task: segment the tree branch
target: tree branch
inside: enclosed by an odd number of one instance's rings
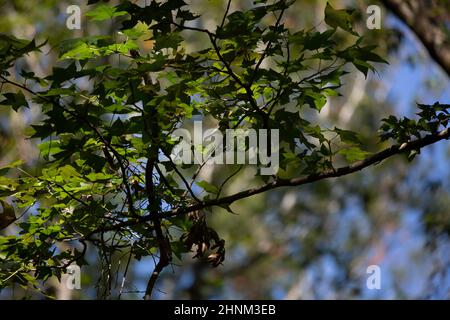
[[[346,166],[335,169],[331,169],[320,173],[289,179],[278,179],[258,187],[242,191],[235,194],[217,199],[210,200],[184,207],[162,212],[158,214],[158,219],[167,218],[192,212],[215,206],[229,205],[236,201],[280,187],[297,186],[308,184],[322,180],[344,176],[356,172],[383,161],[395,155],[401,154],[413,150],[417,150],[442,140],[450,139],[450,129],[448,128],[439,132],[422,137],[424,138],[401,144],[397,144],[383,150],[365,159]],[[146,216],[139,220],[131,220],[108,227],[102,228],[101,231],[111,231],[130,226],[154,219],[154,216]],[[94,230],[90,234],[98,232]]]
[[[311,183],[329,178],[339,177],[350,174],[382,161],[397,154],[419,149],[445,139],[450,139],[450,130],[448,128],[440,132],[406,143],[394,145],[363,160],[354,163],[348,166],[327,170],[323,172],[302,177],[287,179],[278,179],[259,187],[254,188],[239,192],[233,195],[212,200],[206,201],[200,204],[196,204],[183,208],[176,209],[161,213],[162,217],[169,217],[187,213],[213,206],[228,205],[238,200],[252,196],[276,188],[290,186],[298,186]]]
[[[151,139],[151,143],[147,159],[145,171],[145,183],[147,196],[149,204],[149,212],[148,216],[150,221],[152,221],[160,254],[159,259],[148,281],[144,297],[145,300],[150,300],[154,286],[162,270],[171,263],[172,255],[170,241],[167,236],[164,235],[161,224],[162,217],[159,216],[160,209],[160,198],[156,193],[153,178],[153,170],[157,165],[158,159],[158,155],[160,148],[159,133],[160,129],[158,123],[158,112],[155,106],[149,106],[148,114],[146,114],[146,104],[144,100],[142,114],[144,129]],[[143,75],[144,84],[148,85],[152,82],[147,73]]]

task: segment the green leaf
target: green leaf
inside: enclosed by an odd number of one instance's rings
[[[364,61],[357,59],[356,58],[353,62],[354,66],[361,72],[364,74],[367,79],[367,76],[369,70],[370,70],[374,71],[375,69],[373,66]]]
[[[76,169],[69,165],[66,165],[58,169],[62,177],[66,180],[70,180],[70,178],[75,177],[79,177],[81,176],[79,172]]]
[[[0,167],[0,176],[4,176],[10,169],[15,168],[23,164],[23,160],[17,160],[10,164],[5,166]]]
[[[349,162],[353,162],[365,159],[365,158],[372,153],[368,152],[367,152],[356,147],[352,147],[350,148],[342,149],[338,151],[338,153],[344,156]]]
[[[38,145],[41,154],[44,159],[48,160],[49,158],[49,156],[62,151],[59,141],[45,141]]]
[[[60,56],[78,47],[82,44],[84,43],[90,45],[95,45],[95,46],[100,43],[105,42],[112,38],[109,36],[87,36],[85,37],[77,38],[60,41],[62,42],[59,45]]]
[[[328,39],[335,33],[335,29],[330,29],[323,32],[315,32],[311,34],[307,34],[304,39],[304,48],[307,50],[316,50],[323,47],[327,46],[329,44]]]
[[[79,60],[90,59],[101,55],[100,48],[97,47],[83,42],[73,49],[65,53],[61,56],[61,59],[72,59]]]
[[[20,91],[16,93],[7,93],[1,94],[6,98],[0,102],[1,105],[5,105],[10,106],[16,111],[21,107],[25,107],[28,108],[29,106],[22,91]]]
[[[172,33],[155,38],[156,42],[154,48],[157,51],[162,49],[163,48],[173,48],[175,51],[182,40],[183,42],[183,37],[182,37],[177,33]]]
[[[140,48],[138,46],[133,40],[129,39],[126,42],[117,44],[112,44],[106,47],[104,51],[104,55],[107,55],[115,53],[126,54],[128,54],[129,51],[134,49],[135,50]]]
[[[101,21],[109,19],[114,17],[121,16],[128,14],[128,12],[124,11],[117,11],[117,8],[102,4],[93,10],[85,14],[93,20],[96,21]]]
[[[361,142],[358,137],[357,133],[352,131],[340,129],[335,127],[334,130],[340,137],[341,141],[343,142],[357,144],[361,144]]]
[[[53,81],[52,86],[55,87],[55,86],[60,84],[75,77],[77,71],[75,61],[68,66],[69,67],[63,68],[54,67],[52,71],[52,75],[46,78],[46,79],[51,80]]]
[[[45,93],[41,93],[41,96],[72,96],[72,95],[76,96],[77,94],[75,91],[69,88],[53,88],[55,89],[51,89]]]
[[[202,180],[204,181],[196,182],[196,186],[197,185],[202,188],[207,192],[210,193],[217,194],[219,191],[217,187],[211,184],[206,181]]]
[[[86,176],[90,181],[94,182],[105,181],[109,181],[113,176],[108,174],[102,173],[96,173],[92,172]]]
[[[149,30],[149,26],[146,24],[142,22],[138,22],[133,28],[123,30],[122,32],[127,36],[130,38],[135,40],[145,36],[146,38],[150,38],[151,34],[152,34]]]
[[[311,108],[318,110],[320,112],[321,110],[325,105],[327,101],[327,97],[320,93],[309,90],[305,92],[306,97],[306,101],[307,101]]]
[[[325,11],[325,22],[330,26],[336,29],[339,27],[344,30],[358,37],[358,34],[353,30],[352,25],[352,15],[355,10],[337,10],[332,7],[328,2]]]
[[[228,204],[223,204],[219,205],[219,206],[224,209],[228,212],[232,214],[236,214],[236,213],[232,211],[231,206]]]

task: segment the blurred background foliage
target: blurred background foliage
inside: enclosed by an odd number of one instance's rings
[[[310,299],[423,298],[450,299],[450,149],[448,143],[442,142],[425,149],[414,162],[408,163],[404,157],[397,157],[348,177],[325,181],[298,188],[275,190],[237,202],[231,207],[239,215],[232,215],[224,210],[215,209],[208,221],[226,241],[227,257],[223,266],[212,270],[206,262],[186,258],[181,265],[167,269],[157,286],[159,299]],[[336,8],[351,7],[359,11],[357,31],[365,35],[367,41],[379,45],[379,53],[391,63],[387,66],[379,66],[378,73],[370,74],[367,80],[354,70],[346,76],[342,96],[330,100],[317,118],[322,124],[358,131],[367,145],[375,147],[380,120],[388,115],[411,116],[417,111],[415,103],[449,102],[450,96],[450,81],[446,75],[427,54],[420,42],[401,21],[383,9],[381,30],[368,30],[366,26],[366,7],[378,1],[335,0],[329,2]],[[40,76],[49,74],[57,57],[53,45],[61,40],[101,33],[97,24],[83,16],[91,8],[83,1],[42,0],[37,2],[22,0],[0,0],[0,31],[21,38],[37,38],[38,42],[49,39],[39,56],[32,54],[19,61],[29,66]],[[23,159],[31,169],[39,166],[39,153],[33,141],[24,139],[24,128],[41,117],[38,108],[22,109],[16,113],[0,106],[0,166],[16,159]],[[284,25],[293,29],[317,27],[321,31],[325,1],[298,0],[284,18]],[[59,298],[102,298],[97,289],[100,263],[95,252],[89,252],[89,265],[82,268],[82,290],[68,291],[55,281],[48,282]],[[140,299],[153,264],[152,258],[133,262],[121,299]],[[194,0],[186,1],[201,17],[201,26],[212,30],[220,23],[226,4],[224,0]],[[81,30],[66,29],[66,8],[73,4],[80,5],[83,15]],[[374,264],[381,266],[381,290],[369,290],[366,286],[366,268]],[[242,171],[232,179],[227,191],[231,192],[244,189],[252,180],[255,172],[249,169]],[[443,1],[435,10],[437,20],[448,34],[449,27],[447,1]],[[205,42],[196,33],[186,34],[185,43],[188,50],[199,50]],[[20,298],[32,294],[17,288],[3,290],[0,295],[2,299]],[[228,172],[205,169],[203,176],[213,182],[222,181]],[[251,1],[234,0],[230,11],[243,9],[251,5]],[[124,266],[128,257],[118,254],[114,259]],[[118,284],[108,298],[118,298]],[[143,46],[151,50],[151,42],[142,42]]]

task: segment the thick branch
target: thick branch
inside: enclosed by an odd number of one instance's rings
[[[350,165],[338,168],[334,170],[329,170],[319,173],[306,176],[289,179],[279,179],[255,188],[242,191],[232,195],[195,204],[185,207],[175,209],[159,213],[157,218],[167,218],[192,212],[215,206],[229,205],[236,201],[280,187],[297,186],[313,183],[321,180],[343,176],[356,172],[383,161],[393,156],[414,150],[417,150],[442,140],[450,139],[450,130],[448,128],[437,133],[428,135],[422,138],[406,143],[394,145],[363,160],[354,163]],[[130,226],[154,219],[154,216],[146,216],[139,220],[131,220],[114,225],[110,227],[102,228],[101,231],[109,230],[111,231]],[[96,233],[95,229],[90,234]]]
[[[298,186],[311,183],[329,178],[339,177],[350,174],[382,161],[397,154],[419,149],[445,139],[450,139],[450,131],[448,128],[438,133],[430,135],[428,135],[423,138],[407,143],[392,146],[363,160],[354,163],[350,165],[333,170],[327,170],[323,172],[302,177],[287,179],[278,179],[259,187],[246,190],[227,197],[206,201],[201,204],[195,204],[191,206],[162,213],[161,216],[168,217],[191,212],[205,208],[215,206],[227,204],[228,205],[238,200],[252,196],[275,188],[289,186]]]
[[[158,113],[155,106],[148,106],[148,112],[146,112],[146,103],[144,103],[144,108],[142,112],[142,116],[144,123],[144,129],[151,139],[151,144],[147,160],[145,171],[145,179],[146,191],[149,204],[149,213],[148,215],[153,223],[153,225],[159,250],[159,260],[154,269],[148,281],[144,299],[147,300],[151,299],[151,295],[155,284],[161,272],[171,262],[171,251],[170,242],[167,236],[164,235],[161,224],[162,217],[159,217],[160,207],[160,199],[156,193],[153,178],[153,172],[158,160],[158,154],[160,147],[158,135],[159,134]],[[143,78],[145,84],[149,85],[151,81],[147,73]]]

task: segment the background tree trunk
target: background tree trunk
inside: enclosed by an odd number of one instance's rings
[[[444,29],[448,27],[444,24],[449,22],[450,12],[450,2],[446,1],[432,0],[382,0],[382,2],[389,10],[400,18],[414,32],[430,54],[431,58],[435,60],[450,77],[450,44],[448,34]],[[444,1],[447,3],[443,5]]]

